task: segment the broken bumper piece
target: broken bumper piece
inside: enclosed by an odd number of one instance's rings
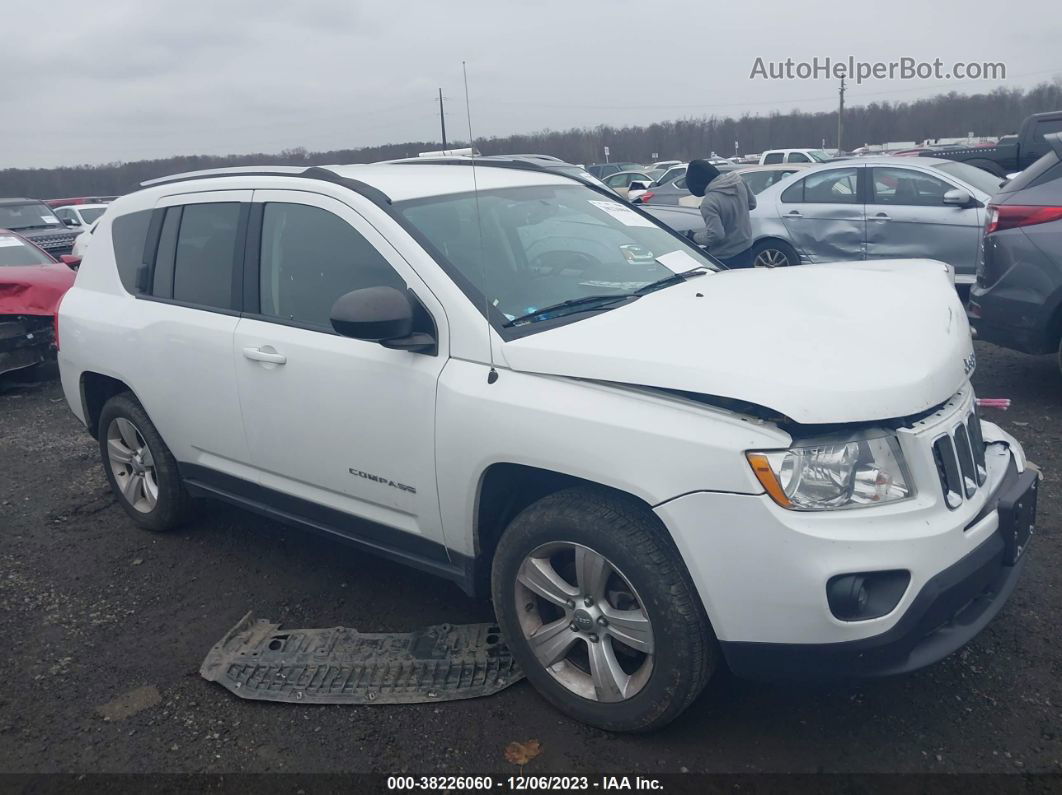
[[[438,625],[407,633],[361,633],[349,628],[281,630],[278,624],[248,614],[209,652],[200,669],[201,675],[245,699],[298,703],[341,704],[403,704],[464,699],[493,694],[523,678],[523,674],[500,637],[498,627],[492,624]]]
[[[0,374],[30,367],[43,362],[53,355],[54,340],[52,318],[40,316],[22,316],[0,315]]]

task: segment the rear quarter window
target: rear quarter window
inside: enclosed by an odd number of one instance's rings
[[[116,217],[110,226],[115,259],[119,277],[124,288],[131,294],[135,292],[137,270],[143,262],[148,231],[152,215],[152,210],[145,210]]]

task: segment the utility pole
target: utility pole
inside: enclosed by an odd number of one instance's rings
[[[447,145],[444,110],[441,86],[438,91],[439,110],[441,127],[442,143],[442,149],[447,150]]]
[[[839,104],[837,126],[837,147],[839,153],[842,149],[843,123],[844,104],[845,84],[845,77],[841,78],[839,93]]]

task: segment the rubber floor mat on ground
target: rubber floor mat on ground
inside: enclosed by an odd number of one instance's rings
[[[360,704],[400,704],[463,699],[493,694],[523,678],[522,671],[501,639],[498,627],[492,624],[438,625],[407,633],[361,633],[347,627],[281,630],[278,624],[248,614],[212,648],[199,670],[203,678],[220,683],[240,698],[295,703]]]

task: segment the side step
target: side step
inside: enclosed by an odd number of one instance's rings
[[[297,703],[342,704],[403,704],[464,699],[493,694],[524,678],[522,672],[501,639],[499,628],[493,624],[447,625],[430,626],[410,633],[361,633],[349,628],[280,630],[279,624],[256,618],[251,611],[210,650],[199,671],[206,680],[217,682],[244,699]]]

